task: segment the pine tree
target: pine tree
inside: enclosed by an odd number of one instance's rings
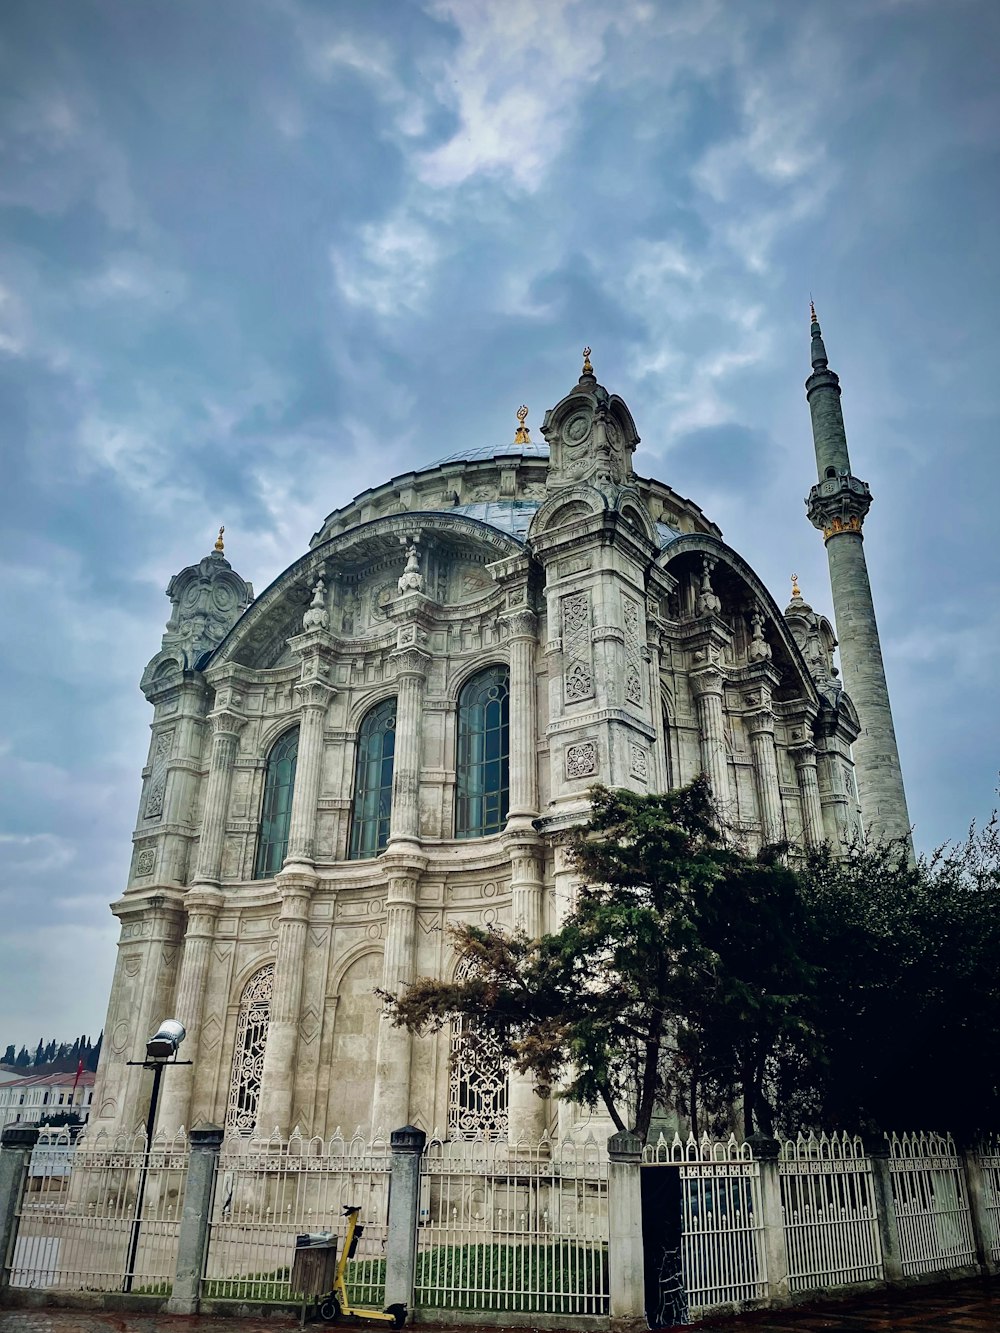
[[[14,1044],[9,1044],[6,1049],[3,1056],[2,1063],[6,1065],[14,1065],[16,1058],[16,1049]]]

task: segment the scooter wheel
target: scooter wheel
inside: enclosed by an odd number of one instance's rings
[[[385,1308],[385,1312],[393,1316],[393,1327],[398,1330],[404,1326],[406,1319],[406,1307],[405,1303],[395,1303]]]
[[[318,1310],[319,1317],[325,1322],[335,1322],[339,1319],[340,1313],[340,1308],[339,1303],[335,1297],[330,1296],[325,1298],[319,1303]]]

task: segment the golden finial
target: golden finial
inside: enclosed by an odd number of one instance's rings
[[[796,573],[791,574],[792,590],[792,599],[801,599],[802,597],[801,591],[798,582],[798,577]]]
[[[214,549],[218,552],[224,552],[224,548],[223,535],[225,530],[224,526],[220,526],[219,533],[214,545]]]
[[[518,409],[516,413],[519,424],[516,430],[514,440],[514,444],[525,444],[530,443],[530,432],[525,423],[529,410],[527,406],[522,404]]]
[[[814,303],[815,302],[810,298],[810,303],[811,323],[818,323],[818,320]]]
[[[583,353],[584,360],[582,374],[593,374],[593,367],[590,361],[591,349],[589,346],[584,346]]]

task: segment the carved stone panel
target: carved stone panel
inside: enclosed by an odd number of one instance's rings
[[[590,594],[586,592],[577,592],[562,598],[560,603],[564,664],[564,699],[566,704],[574,703],[594,697],[594,680],[591,637],[591,617]]]
[[[596,775],[598,768],[597,748],[594,742],[587,741],[569,745],[566,750],[565,759],[565,769],[567,779],[576,779]]]

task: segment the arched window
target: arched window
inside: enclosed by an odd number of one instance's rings
[[[287,852],[299,734],[299,728],[295,727],[283,734],[272,748],[268,758],[254,877],[260,879],[273,877],[280,869]]]
[[[496,1033],[479,1027],[474,1018],[459,1016],[452,1022],[449,1076],[448,1135],[454,1139],[496,1139],[505,1137],[508,1127],[508,1110],[509,1066]],[[460,981],[467,971],[467,965],[460,963],[455,978]]]
[[[382,702],[366,714],[359,731],[349,859],[362,859],[376,856],[386,848],[390,825],[396,717],[396,699],[392,698]]]
[[[459,697],[456,790],[456,837],[477,837],[500,831],[506,823],[509,800],[509,672],[506,666],[494,666],[472,678],[463,688]]]
[[[244,990],[238,1014],[226,1122],[226,1128],[244,1136],[251,1136],[256,1128],[264,1055],[268,1030],[275,965],[268,964],[253,975]]]

